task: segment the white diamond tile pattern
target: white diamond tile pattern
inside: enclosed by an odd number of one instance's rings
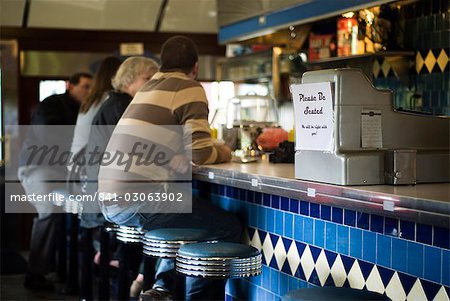
[[[436,62],[436,58],[434,56],[432,51],[430,50],[427,55],[424,62],[426,67],[427,67],[429,73],[431,73]]]
[[[340,287],[344,286],[347,280],[350,287],[357,289],[365,289],[387,295],[393,301],[413,301],[427,300],[423,285],[427,285],[426,281],[423,283],[418,277],[410,290],[405,292],[404,288],[397,271],[393,273],[390,279],[383,280],[378,267],[374,264],[366,280],[361,269],[359,261],[355,259],[347,275],[341,255],[337,253],[331,268],[324,249],[322,249],[315,261],[309,245],[302,244],[303,253],[299,253],[299,245],[294,241],[289,245],[289,249],[287,250],[282,238],[274,234],[277,239],[277,243],[274,247],[269,233],[260,236],[260,233],[256,228],[251,237],[248,238],[251,245],[262,251],[267,267],[274,257],[279,271],[281,271],[286,262],[290,268],[292,276],[295,276],[298,269],[301,268],[307,281],[309,281],[315,270],[321,286],[324,286],[331,275],[333,281],[335,286]],[[444,286],[441,286],[435,296],[431,296],[431,301],[450,301],[448,294]],[[261,236],[264,240],[261,244]],[[387,282],[386,286],[383,284]]]
[[[304,251],[302,255],[301,253],[300,262],[301,266],[304,272],[304,274],[307,280],[309,280],[310,277],[315,266],[314,261],[312,254],[308,245],[307,244]]]
[[[398,275],[397,272],[395,272],[388,284],[386,288],[386,293],[389,298],[396,301],[402,301],[406,300],[406,294],[401,283]]]
[[[287,256],[286,252],[282,239],[280,238],[277,243],[275,247],[274,255],[279,269],[281,269],[282,268]]]
[[[351,268],[347,277],[348,280],[351,288],[359,289],[363,289],[365,282],[364,277],[361,271],[361,269],[359,265],[358,260],[355,260]]]
[[[374,62],[372,68],[372,73],[374,78],[377,78],[378,77],[381,70],[380,65],[378,61],[379,60],[374,60]]]
[[[445,70],[446,66],[449,62],[449,58],[445,51],[442,49],[437,59],[437,63],[439,66],[442,72]]]
[[[330,274],[330,269],[324,250],[321,250],[321,251],[315,265],[316,272],[318,276],[321,286],[325,286],[324,285]]]
[[[412,288],[410,292],[408,293],[407,297],[407,301],[414,301],[423,300],[427,300],[427,298],[424,292],[423,288],[419,279],[417,279]]]
[[[253,237],[252,236],[250,244],[254,247],[258,249],[260,252],[262,249],[262,245],[260,237],[258,232],[260,231],[255,230]]]
[[[264,255],[265,260],[267,264],[268,266],[274,254],[274,248],[272,245],[271,239],[269,234],[267,233],[262,246],[262,252]]]
[[[345,269],[340,255],[338,254],[332,267],[331,268],[331,275],[336,287],[341,287],[343,286],[345,282],[347,277]]]
[[[293,242],[290,247],[287,254],[287,260],[293,276],[299,267],[300,263],[300,256],[298,252],[297,246],[296,246],[295,242]]]
[[[385,59],[384,58],[382,65],[381,64],[381,69],[383,73],[384,77],[387,77],[391,68],[391,67],[387,60]]]
[[[374,265],[374,266],[368,277],[366,281],[366,286],[369,291],[377,292],[381,294],[384,294],[385,290],[385,288],[378,270],[377,266]]]
[[[424,61],[420,53],[421,52],[417,52],[416,57],[416,61],[415,65],[417,74],[419,74],[424,64]]]
[[[433,300],[434,301],[449,301],[450,299],[445,290],[444,287],[441,287],[440,289]]]

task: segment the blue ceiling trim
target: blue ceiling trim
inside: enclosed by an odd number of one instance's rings
[[[285,9],[279,11],[262,14],[266,18],[265,23],[259,24],[259,16],[254,17],[228,25],[219,28],[219,32],[218,36],[220,45],[229,42],[236,41],[245,37],[256,36],[270,30],[284,26],[300,24],[309,20],[315,20],[321,17],[337,15],[344,12],[363,7],[369,7],[392,1],[372,0],[313,0]]]

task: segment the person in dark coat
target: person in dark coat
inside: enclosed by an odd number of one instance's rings
[[[66,93],[50,96],[39,103],[32,115],[31,122],[20,155],[20,166],[18,170],[18,177],[27,195],[49,195],[56,190],[64,187],[67,175],[67,166],[63,164],[52,165],[47,162],[39,161],[36,156],[32,156],[33,146],[54,144],[58,145],[60,150],[70,150],[71,141],[73,133],[58,133],[55,126],[68,125],[75,125],[80,104],[86,99],[90,89],[92,77],[89,73],[75,73],[68,81]],[[24,286],[29,289],[53,289],[53,284],[44,276],[54,268],[57,233],[62,216],[56,213],[58,208],[50,202],[31,202],[38,214],[33,222],[28,263],[28,269],[25,279]],[[69,132],[71,127],[64,127]]]

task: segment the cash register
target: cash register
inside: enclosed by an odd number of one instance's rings
[[[315,83],[330,83],[331,105],[330,103],[331,117],[330,123],[332,130],[329,150],[317,150],[302,146],[296,140],[295,167],[295,177],[299,179],[341,185],[402,184],[430,183],[435,182],[449,182],[450,159],[449,144],[450,118],[433,116],[395,110],[393,106],[393,93],[389,90],[377,90],[368,78],[358,69],[345,68],[305,72],[300,85]],[[295,115],[296,131],[299,127],[301,116]],[[298,104],[293,96],[294,107]],[[374,144],[374,139],[378,141]]]

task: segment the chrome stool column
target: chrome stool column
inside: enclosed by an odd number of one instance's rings
[[[145,233],[135,227],[122,226],[118,226],[115,228],[116,234],[116,238],[121,244],[121,249],[119,253],[119,276],[118,280],[119,284],[118,291],[118,300],[129,300],[129,292],[131,283],[129,279],[128,275],[130,268],[137,269],[141,260],[136,261],[136,258],[129,256],[133,252],[141,255],[142,242],[142,238]]]
[[[217,242],[215,243],[200,243],[184,245],[179,249],[176,259],[176,271],[181,274],[186,276],[207,278],[210,279],[223,279],[223,288],[221,292],[221,296],[214,297],[224,299],[225,283],[226,279],[231,278],[244,278],[254,276],[261,274],[262,266],[262,255],[256,248],[243,244],[227,242]]]
[[[160,229],[152,230],[146,233],[143,239],[144,269],[144,292],[152,287],[150,285],[155,277],[155,272],[150,265],[153,264],[156,258],[175,259],[178,251],[181,246],[188,244],[196,243],[202,241],[209,241],[217,238],[210,236],[210,232],[204,229],[190,228],[164,228]],[[174,299],[184,299],[184,289],[178,286],[183,284],[176,280],[175,284],[174,295]]]

